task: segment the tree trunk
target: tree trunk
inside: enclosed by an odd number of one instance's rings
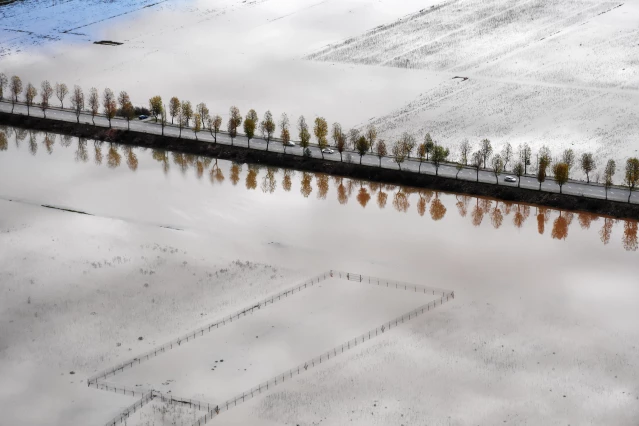
[[[608,190],[608,188],[606,185],[605,190],[605,199],[608,200],[607,194]]]
[[[479,180],[479,175],[478,177],[479,173],[479,169],[477,169],[476,172],[476,182],[480,181]]]
[[[268,138],[266,142],[267,142],[267,148],[266,150],[268,153],[269,149],[270,138]]]
[[[13,101],[12,104],[12,112],[11,112],[13,115],[14,111],[15,104]]]
[[[497,175],[496,176],[496,183],[499,187],[499,179]]]
[[[174,118],[172,115],[172,119],[171,123],[173,126],[174,122]]]
[[[61,100],[61,108],[64,109],[63,103]]]
[[[382,166],[381,161],[382,163],[382,157],[379,157],[379,165],[380,169]]]
[[[127,130],[130,130],[130,121],[131,120],[127,119]]]
[[[419,173],[421,173],[421,166],[423,162],[421,160],[419,165],[418,172]]]
[[[435,169],[436,167],[436,176],[438,176],[438,167],[436,164]]]
[[[197,132],[194,132],[196,140],[197,142],[198,140]]]
[[[78,125],[79,123],[79,116],[81,115],[77,114],[76,115]]]
[[[360,155],[360,163],[359,163],[361,166],[362,162],[362,157],[364,156]]]
[[[95,125],[95,117],[96,116],[92,115],[92,120],[94,127]]]
[[[31,105],[27,104],[28,116],[30,116],[30,106]]]
[[[179,138],[181,138],[181,135],[182,129],[180,126],[179,133]]]
[[[630,188],[629,187],[629,192],[628,203],[630,203],[630,201],[632,193],[632,189]]]
[[[518,188],[520,188],[521,178],[522,177],[518,177]]]
[[[43,114],[45,119],[46,119],[46,110],[43,110]]]
[[[539,184],[539,189],[541,192],[542,183],[541,181]]]
[[[250,140],[252,139],[248,138],[248,143],[247,147],[250,148]]]
[[[398,163],[399,170],[401,171],[402,169],[401,170],[401,165],[402,164]]]
[[[162,129],[162,136],[164,136],[164,130],[165,126],[163,124]]]
[[[109,128],[111,128],[111,118],[108,118],[109,124]]]
[[[559,185],[560,187],[560,194],[562,194],[562,189],[563,185]]]
[[[589,185],[589,173],[588,172],[586,173],[587,177],[587,182]]]

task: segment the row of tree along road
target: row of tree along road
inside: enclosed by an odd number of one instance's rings
[[[483,139],[475,151],[467,139],[456,146],[458,155],[453,159],[449,147],[436,141],[427,133],[420,144],[413,134],[406,132],[392,144],[378,138],[376,128],[370,124],[363,132],[356,128],[345,132],[339,123],[330,124],[322,117],[315,118],[314,123],[309,124],[303,115],[296,122],[297,140],[305,156],[311,156],[310,146],[313,134],[323,158],[325,149],[329,148],[329,137],[343,162],[343,152],[353,150],[359,154],[361,163],[363,155],[371,153],[379,157],[380,167],[384,158],[390,155],[400,170],[404,162],[412,156],[419,161],[419,173],[423,162],[428,162],[434,166],[436,176],[442,163],[454,163],[457,169],[456,179],[463,168],[472,167],[476,172],[478,182],[480,170],[490,170],[499,185],[499,176],[510,169],[520,183],[520,178],[528,174],[529,166],[534,171],[540,188],[550,174],[562,193],[564,185],[569,181],[572,170],[577,166],[585,175],[589,184],[592,175],[596,183],[603,183],[607,200],[609,190],[614,184],[613,179],[617,171],[617,163],[611,159],[606,161],[602,172],[597,172],[597,161],[592,153],[586,151],[578,157],[572,149],[564,150],[559,157],[553,157],[549,148],[544,145],[537,153],[533,163],[533,152],[528,144],[520,144],[516,152],[508,142],[499,153],[495,153],[490,140]],[[6,89],[14,108],[22,95],[29,115],[31,106],[42,109],[45,118],[54,94],[63,109],[66,98],[70,98],[71,107],[79,122],[81,114],[90,114],[94,123],[101,110],[111,126],[111,120],[117,116],[126,119],[129,129],[131,120],[141,113],[151,115],[162,128],[162,136],[167,125],[179,128],[179,138],[185,128],[191,129],[197,141],[199,131],[207,130],[217,143],[217,136],[222,130],[224,123],[220,115],[212,115],[205,103],[199,103],[194,108],[191,102],[172,97],[167,107],[159,95],[149,99],[149,108],[134,107],[127,92],[122,90],[117,96],[109,87],[100,94],[96,88],[91,88],[87,97],[81,87],[76,85],[71,92],[65,84],[57,83],[53,86],[47,79],[41,83],[39,91],[32,83],[23,84],[19,76],[8,77],[0,72],[0,100],[4,99]],[[266,144],[267,151],[279,128],[279,139],[285,148],[293,145],[291,123],[285,112],[276,124],[272,112],[266,111],[261,121],[253,108],[243,118],[238,107],[231,106],[225,128],[233,143],[241,127],[249,145],[259,131]],[[623,185],[629,190],[628,203],[634,189],[639,183],[639,158],[627,158],[623,172]]]

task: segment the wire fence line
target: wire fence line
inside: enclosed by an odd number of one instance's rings
[[[187,334],[177,338],[163,345],[94,375],[87,379],[87,383],[89,384],[116,374],[123,371],[126,368],[130,368],[169,350],[202,336],[212,330],[233,322],[248,314],[252,314],[255,309],[260,309],[267,306],[270,302],[271,305],[282,299],[313,286],[330,277],[330,273],[326,272],[310,279],[303,283],[287,289],[261,300],[234,313]]]
[[[196,421],[192,426],[202,426],[221,413],[230,409],[260,394],[269,390],[273,387],[291,380],[295,376],[299,375],[330,360],[360,345],[369,340],[382,335],[389,330],[430,311],[454,298],[454,292],[448,291],[443,294],[440,298],[430,302],[383,324],[320,355],[246,391],[232,399],[230,399],[208,411],[205,415]]]
[[[148,392],[143,395],[141,399],[137,401],[111,420],[104,425],[106,426],[115,426],[127,420],[131,414],[135,413],[154,398],[153,392]]]
[[[454,292],[443,289],[334,270],[330,270],[310,279],[303,283],[277,293],[221,319],[151,351],[95,375],[87,380],[87,386],[124,395],[138,396],[142,398],[111,421],[105,426],[115,426],[124,421],[152,398],[161,398],[163,402],[187,404],[207,412],[192,425],[201,426],[219,414],[257,395],[302,373],[354,348],[363,343],[376,337],[441,305],[454,298]],[[298,292],[332,278],[338,278],[350,281],[387,288],[439,296],[439,298],[385,323],[320,355],[281,374],[221,404],[217,404],[178,397],[151,389],[106,383],[101,380],[147,360],[195,338],[220,326],[238,319],[270,303],[272,304]]]
[[[444,296],[452,292],[449,290],[416,284],[397,281],[347,272],[331,270],[331,276],[333,276],[353,281],[375,285],[390,288],[405,290],[409,290],[426,294],[439,295]]]

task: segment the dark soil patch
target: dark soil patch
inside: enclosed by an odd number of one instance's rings
[[[113,46],[118,46],[124,44],[120,42],[116,42],[108,40],[103,40],[101,41],[96,41],[92,44],[104,45]]]
[[[433,189],[448,192],[490,197],[511,202],[521,202],[546,206],[558,209],[584,211],[625,219],[639,220],[639,205],[549,192],[461,180],[456,179],[356,164],[325,161],[320,158],[307,158],[281,153],[260,151],[236,146],[231,146],[116,129],[110,129],[84,124],[71,123],[0,112],[0,124],[53,132],[96,140],[211,157],[243,163],[260,164],[328,174],[377,182]]]

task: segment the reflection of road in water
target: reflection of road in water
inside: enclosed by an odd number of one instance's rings
[[[598,233],[600,241],[605,245],[609,244],[616,224],[623,226],[622,245],[626,251],[635,251],[638,247],[638,222],[629,220],[620,220],[584,212],[571,212],[487,198],[448,194],[426,189],[389,185],[310,172],[298,172],[293,170],[253,164],[241,164],[194,155],[126,146],[22,129],[5,127],[0,129],[0,151],[9,151],[2,155],[11,157],[14,144],[17,151],[26,149],[32,156],[50,154],[59,149],[65,157],[71,154],[77,164],[105,165],[110,169],[121,169],[125,167],[134,172],[138,171],[141,159],[153,160],[145,174],[153,170],[162,170],[165,176],[174,175],[176,171],[185,176],[190,173],[203,182],[207,179],[214,186],[244,187],[249,191],[260,191],[264,194],[295,193],[293,187],[298,186],[300,195],[305,199],[315,194],[316,199],[334,201],[341,205],[346,205],[353,199],[364,209],[385,209],[389,202],[398,214],[416,211],[419,216],[438,221],[446,218],[453,203],[459,217],[467,219],[476,227],[485,224],[497,230],[503,227],[505,222],[518,229],[528,226],[536,226],[539,235],[548,233],[553,239],[566,240],[570,234],[571,226],[578,224],[583,231],[595,232],[594,222],[601,223]]]

